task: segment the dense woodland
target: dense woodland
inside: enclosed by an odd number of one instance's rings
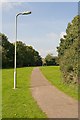
[[[80,69],[79,65],[80,55],[79,56],[80,52],[80,38],[79,40],[80,32],[80,16],[76,16],[72,21],[70,24],[69,22],[66,30],[66,35],[63,36],[65,37],[60,39],[60,44],[58,48],[57,46],[58,51],[59,61],[60,66],[63,76],[64,81],[68,83],[76,83],[78,82],[78,78]]]

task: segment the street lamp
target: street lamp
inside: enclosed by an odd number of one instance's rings
[[[17,14],[15,18],[15,48],[14,61],[14,89],[15,89],[17,85],[16,82],[16,47],[17,35],[17,17],[20,15],[26,15],[31,14],[31,11],[25,11],[27,12],[22,12]]]

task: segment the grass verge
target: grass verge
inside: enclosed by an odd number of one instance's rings
[[[53,85],[57,87],[57,88],[65,93],[70,96],[73,97],[73,98],[78,100],[78,91],[77,86],[73,85],[64,84],[62,81],[61,72],[60,71],[60,67],[58,66],[46,66],[44,67],[40,67],[40,69],[49,82],[53,83],[51,84]]]
[[[17,71],[17,87],[14,91],[13,86],[13,76],[14,72],[13,69],[6,69],[2,70],[2,118],[45,118],[46,116],[41,110],[38,106],[34,99],[32,97],[30,89],[29,90],[30,84],[30,76],[33,68],[29,67],[25,68],[18,68]]]

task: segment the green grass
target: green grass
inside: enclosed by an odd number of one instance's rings
[[[65,93],[70,96],[74,98],[74,99],[78,99],[78,90],[76,86],[72,85],[64,84],[62,81],[61,72],[60,71],[60,67],[58,66],[47,66],[43,67],[40,67],[40,69],[44,75],[52,84],[53,85],[57,87],[57,88]]]
[[[17,71],[17,88],[15,91],[13,88],[13,71],[14,73],[13,69],[6,69],[2,70],[2,117],[5,118],[44,118],[46,117],[45,113],[43,113],[33,98],[31,94],[31,92],[29,88],[30,88],[30,76],[33,68],[29,67],[25,68],[18,68]]]
[[[0,120],[1,120],[2,116],[2,81],[0,81],[0,116]],[[0,80],[2,79],[2,70],[0,68]]]

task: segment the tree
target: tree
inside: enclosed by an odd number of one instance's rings
[[[21,67],[24,66],[25,57],[26,53],[26,45],[20,41],[17,41],[16,44],[16,55],[17,63],[17,67]]]
[[[50,66],[51,65],[58,65],[57,62],[57,56],[53,56],[53,54],[48,54],[45,58],[46,65]]]
[[[30,46],[26,46],[26,44],[20,41],[17,41],[16,44],[16,51],[17,65],[16,63],[17,67],[32,66],[38,66],[42,65],[42,59],[40,55],[39,56],[39,52],[32,48],[34,47]],[[15,48],[14,44],[9,42],[7,36],[4,36],[6,35],[0,33],[0,57],[2,54],[2,67],[5,68],[14,67],[14,48]]]
[[[32,46],[25,46],[27,45],[21,42],[22,41],[17,41],[17,67],[28,66],[38,66],[42,65],[42,61],[41,57],[40,57],[38,52],[34,50]]]
[[[35,66],[42,66],[42,59],[38,52],[36,51],[34,51],[34,56]]]
[[[76,16],[76,18],[75,16],[71,23],[68,24],[66,31],[66,36],[63,36],[65,37],[60,39],[60,44],[58,48],[57,46],[58,51],[59,61],[60,67],[63,74],[63,78],[66,83],[77,83],[78,81],[78,71],[79,73],[78,61],[80,58],[79,54],[80,52],[80,48],[79,50],[80,44],[79,40],[80,28],[80,23],[79,25],[80,21],[80,16]]]
[[[2,46],[2,65],[3,69],[5,67],[13,67],[13,63],[14,51],[14,45],[8,41],[8,40],[7,36],[1,33],[0,34],[0,46]]]

